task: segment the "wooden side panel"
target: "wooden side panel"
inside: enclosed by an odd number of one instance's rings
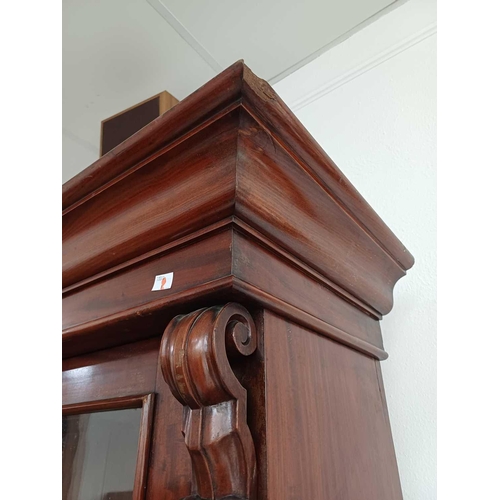
[[[288,321],[265,310],[264,323],[267,387],[267,453],[270,458],[268,465],[268,500],[307,500],[401,500],[402,496],[389,422],[378,369],[379,362]]]
[[[170,390],[162,375],[160,363],[159,362],[156,374],[156,394],[154,418],[153,435],[148,472],[147,500],[179,500],[188,496],[191,490],[192,470],[190,457],[182,434],[183,408],[182,404],[177,401]]]

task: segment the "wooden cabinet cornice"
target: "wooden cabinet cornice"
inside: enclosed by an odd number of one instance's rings
[[[394,285],[413,264],[413,257],[345,177],[268,84],[258,78],[239,61],[63,185],[63,354],[66,377],[62,387],[68,404],[81,403],[70,380],[76,367],[99,363],[133,364],[127,349],[157,352],[155,375],[142,395],[157,393],[147,498],[251,499],[384,500],[401,499],[401,494],[379,364],[385,358],[379,320],[392,309]],[[152,291],[156,276],[173,272],[171,288]],[[182,428],[188,448],[181,450]],[[114,380],[119,397],[126,396]],[[162,434],[168,425],[169,443]],[[153,363],[153,353],[143,362]],[[178,436],[172,429],[178,423]]]

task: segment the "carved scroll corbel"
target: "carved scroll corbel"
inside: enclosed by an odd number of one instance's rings
[[[162,373],[173,394],[184,406],[183,434],[191,457],[193,470],[192,495],[188,499],[213,500],[253,500],[255,494],[256,464],[254,443],[247,422],[247,397],[246,390],[237,379],[229,363],[228,356],[232,359],[240,355],[247,356],[256,350],[256,329],[252,318],[246,309],[234,302],[224,306],[202,309],[187,315],[175,317],[166,328],[161,343],[160,356]]]

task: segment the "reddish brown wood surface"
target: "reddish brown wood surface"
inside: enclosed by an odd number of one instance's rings
[[[402,500],[379,363],[388,356],[383,347],[379,320],[391,310],[394,284],[413,263],[413,258],[272,90],[239,61],[71,180],[63,187],[63,358],[63,403],[68,405],[154,393],[153,428],[147,464],[146,500],[214,499],[281,500]],[[174,272],[173,287],[156,293],[151,290],[156,274]],[[235,355],[231,334],[243,335],[236,343],[248,356]],[[252,325],[253,340],[246,343],[243,325]],[[160,336],[165,329],[160,355]]]
[[[218,373],[217,362],[202,361],[205,356],[226,356],[226,325],[231,325],[229,332],[241,333],[231,320],[231,315],[250,317],[245,310],[231,304],[228,316],[218,330],[214,329],[214,313],[221,308],[205,309],[174,320],[165,332],[163,354],[158,357],[158,338],[65,360],[63,364],[63,401],[71,411],[80,411],[82,402],[91,409],[129,406],[139,392],[152,391],[156,393],[153,433],[148,463],[147,500],[178,500],[196,492],[212,491],[214,482],[200,473],[198,482],[191,480],[197,466],[193,469],[181,430],[185,431],[198,420],[187,417],[162,376],[159,359],[164,359],[165,370],[174,370],[180,379],[169,383],[176,389],[183,386],[209,410],[211,401],[217,400],[215,413],[208,411],[201,421],[208,436],[220,436],[216,441],[199,441],[214,457],[210,474],[217,479],[217,484],[234,485],[248,476],[241,471],[231,446],[221,436],[225,418],[233,418],[231,411],[224,417],[227,405],[216,394],[230,394],[239,399],[243,393],[238,390],[228,392],[228,370],[235,374],[248,391],[248,409],[243,412],[256,452],[254,496],[233,498],[277,499],[290,498],[400,500],[400,489],[379,365],[377,361],[268,311],[253,311],[257,324],[253,334],[263,342],[245,364],[230,354],[231,366]],[[206,349],[204,344],[216,330],[222,343]],[[196,454],[198,434],[187,431],[192,452]],[[185,404],[190,401],[188,393],[177,394]],[[102,398],[122,398],[109,402],[103,407]],[[186,342],[190,342],[195,350],[190,355]],[[247,343],[243,334],[238,337],[243,346]],[[239,433],[243,427],[241,422],[233,428]],[[207,322],[202,317],[204,311],[208,311]],[[223,498],[209,495],[200,498]],[[198,403],[194,400],[190,403],[196,408]],[[94,406],[87,403],[98,399]],[[191,323],[184,328],[182,321]],[[165,361],[169,355],[173,362]]]
[[[136,266],[130,266],[124,271],[115,273],[112,278],[95,281],[84,287],[80,287],[64,296],[64,309],[65,315],[63,326],[65,330],[75,329],[79,325],[132,309],[141,310],[142,306],[157,301],[161,301],[175,294],[181,294],[231,274],[231,255],[232,235],[229,230],[211,235],[210,237],[171,249],[164,255],[158,255],[148,261]],[[151,292],[155,276],[174,271],[174,279],[173,288]]]
[[[141,430],[139,439],[137,465],[136,466],[136,473],[134,481],[134,500],[145,500],[147,491],[147,477],[150,453],[152,433],[154,402],[155,399],[154,394],[147,394],[143,399],[141,421]]]
[[[276,303],[283,302],[291,305],[351,335],[382,349],[383,347],[380,331],[379,322],[339,295],[330,282],[320,277],[311,269],[301,265],[287,253],[271,245],[266,245],[266,239],[260,235],[258,241],[253,236],[238,230],[233,233],[233,273],[236,278],[261,290],[267,291],[273,298]]]
[[[123,397],[127,397],[154,392],[155,388],[159,340],[155,339],[148,340],[69,359],[63,360],[62,385],[62,401],[64,405]]]
[[[298,326],[272,313],[265,312],[264,319],[266,368],[267,440],[268,468],[268,500],[301,500],[305,498],[351,500],[401,500],[402,496],[381,378],[377,361]]]
[[[345,207],[346,211],[352,215],[401,265],[404,269],[408,269],[414,264],[414,258],[371,207],[367,203],[360,194],[314,139],[267,82],[257,77],[248,67],[243,64],[242,73],[242,85],[243,105],[269,130],[300,163],[336,199]]]
[[[182,421],[182,406],[176,401],[162,377],[159,362],[159,351],[160,337],[63,360],[63,413],[78,413],[144,406],[141,427],[148,428],[148,432],[140,434],[139,454],[135,483],[148,500],[177,500],[187,495],[191,484],[191,474],[190,459],[186,449],[181,431]],[[148,397],[150,393],[155,394],[155,401]]]
[[[247,310],[238,304],[230,303],[224,306],[201,309],[188,315],[178,316],[171,321],[164,333],[160,351],[160,360],[164,377],[176,399],[185,406],[183,429],[186,445],[191,456],[193,474],[191,495],[197,498],[219,500],[231,498],[245,500],[256,499],[256,464],[255,447],[247,421],[247,392],[236,377],[227,357],[236,358],[253,354],[257,346],[255,323]]]
[[[375,313],[317,272],[238,219],[230,219],[195,237],[188,238],[157,253],[66,292],[63,299],[64,325],[63,352],[71,354],[81,345],[94,346],[84,340],[88,337],[97,338],[92,332],[101,331],[101,341],[119,342],[121,336],[127,335],[129,341],[161,333],[165,324],[177,311],[180,304],[185,310],[202,297],[208,299],[210,294],[225,298],[246,296],[296,320],[309,327],[317,328],[320,321],[323,325],[320,332],[381,359],[385,358],[379,325]],[[152,293],[151,288],[155,275],[174,270],[174,283],[171,289]],[[134,328],[139,316],[149,320],[146,328]],[[108,325],[116,331],[114,339],[103,328]]]
[[[156,389],[156,394],[153,435],[149,465],[148,480],[148,493],[147,500],[180,500],[189,495],[191,491],[192,470],[190,457],[182,434],[183,416],[183,405],[175,399],[162,375],[160,362],[157,366]]]
[[[192,232],[198,230],[231,214],[234,200],[234,164],[236,152],[237,124],[238,116],[232,113],[143,166],[136,169],[126,177],[67,213],[63,219],[63,287],[68,286]]]
[[[392,291],[394,284],[412,263],[411,256],[308,134],[267,84],[259,80],[239,62],[94,164],[64,186],[63,249],[63,283],[67,291],[74,290],[138,262],[165,247],[171,245],[228,217],[238,217],[332,284],[338,292],[369,314],[379,318],[392,308]],[[204,99],[211,96],[210,105]]]
[[[142,408],[146,402],[149,410],[150,405],[148,398],[154,396],[150,394],[146,396],[142,395],[129,396],[96,400],[63,405],[62,415],[73,415],[96,412],[103,411],[116,410],[134,408]]]
[[[406,268],[411,267],[413,259],[401,243],[369,206],[274,91],[266,82],[256,77],[242,61],[238,61],[162,116],[157,119],[115,149],[112,154],[106,155],[80,174],[66,183],[63,190],[63,210],[68,208],[101,189],[127,171],[136,164],[164,147],[171,145],[181,137],[207,121],[213,120],[221,110],[243,103],[266,127],[270,132],[279,135],[286,148],[314,173],[315,177],[339,199],[346,209],[353,213],[373,236]]]
[[[246,114],[241,114],[238,148],[236,207],[236,215],[257,230],[317,270],[344,290],[356,296],[364,303],[370,305],[384,315],[392,308],[392,287],[387,283],[394,283],[406,273],[397,261],[367,233],[337,199],[333,198],[329,192],[318,185],[317,180],[292,157],[269,132],[262,128]]]

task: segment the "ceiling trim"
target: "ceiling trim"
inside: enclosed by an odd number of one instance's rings
[[[156,11],[179,35],[216,73],[221,72],[224,68],[216,59],[196,38],[161,0],[146,0]],[[365,20],[348,31],[306,57],[269,79],[268,83],[273,85],[318,57],[328,50],[342,42],[379,18],[409,0],[394,0],[391,4],[377,12]]]
[[[316,88],[297,99],[289,103],[289,107],[295,112],[358,77],[402,52],[430,37],[437,33],[437,23],[433,23],[425,28],[415,33],[401,41],[392,45],[375,56],[364,61],[351,70],[347,71],[330,81]]]
[[[349,30],[343,34],[336,38],[298,62],[268,80],[269,84],[273,85],[320,56],[327,51],[343,42],[367,26],[378,20],[381,17],[388,14],[408,1],[409,0],[394,0],[393,2]]]
[[[221,72],[224,69],[210,53],[180,21],[175,16],[167,6],[160,0],[146,0],[157,12],[181,37],[185,42],[189,44],[210,67],[217,73]]]

